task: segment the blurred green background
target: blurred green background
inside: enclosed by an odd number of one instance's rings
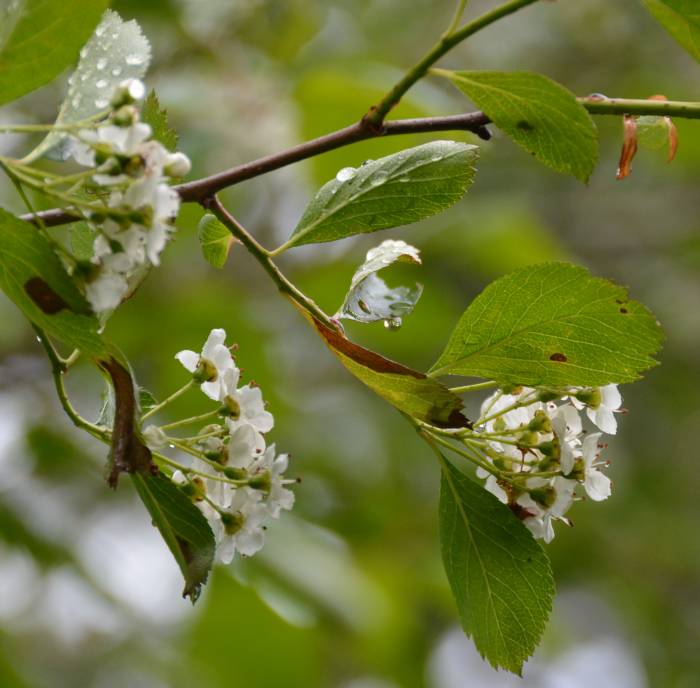
[[[466,199],[430,222],[332,244],[295,249],[281,259],[282,267],[326,309],[334,311],[363,252],[384,238],[402,238],[421,247],[425,264],[404,274],[426,285],[421,303],[399,332],[377,326],[349,326],[354,339],[419,369],[429,368],[464,307],[490,280],[512,269],[542,260],[569,259],[629,286],[632,296],[652,307],[668,333],[661,366],[622,392],[629,412],[609,447],[614,494],[606,503],[580,503],[573,511],[575,529],[561,529],[549,547],[560,592],[544,642],[519,679],[489,669],[461,634],[438,554],[436,513],[438,470],[426,448],[400,417],[347,374],[242,250],[234,247],[226,268],[219,273],[202,261],[195,235],[200,209],[184,206],[176,239],[142,289],[109,323],[108,333],[129,355],[141,383],[163,398],[186,380],[173,355],[182,348],[198,348],[212,327],[224,327],[240,346],[239,363],[262,387],[277,421],[273,437],[280,449],[293,453],[291,474],[303,477],[294,512],[274,524],[260,556],[216,570],[196,608],[181,599],[179,573],[126,479],[115,494],[101,480],[106,448],[75,431],[61,414],[42,352],[29,326],[10,303],[0,297],[0,687],[266,687],[277,686],[364,688],[416,687],[689,688],[700,685],[700,570],[698,432],[700,421],[700,221],[697,214],[700,124],[681,121],[678,159],[669,167],[660,152],[640,152],[626,181],[614,181],[621,136],[619,118],[600,119],[601,162],[588,187],[548,171],[497,133],[483,148],[477,181]],[[454,8],[449,0],[126,0],[112,4],[126,18],[137,18],[153,43],[154,62],[147,80],[168,110],[197,177],[272,152],[355,121],[445,29]],[[599,91],[611,96],[698,99],[700,68],[652,21],[639,0],[542,2],[480,34],[442,61],[447,68],[539,70],[581,95]],[[230,208],[266,246],[287,238],[313,191],[342,168],[431,139],[428,135],[364,142],[245,183],[223,195]],[[470,107],[445,83],[429,79],[410,92],[397,115],[446,114]],[[0,110],[1,121],[52,121],[65,79]],[[79,367],[68,382],[84,414],[96,416],[102,380],[87,367]],[[29,150],[31,141],[2,136],[4,152]],[[0,189],[2,206],[22,210],[4,179]],[[173,408],[173,417],[201,408],[195,395]],[[496,3],[471,0],[470,14]]]

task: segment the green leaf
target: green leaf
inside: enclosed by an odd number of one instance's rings
[[[107,0],[25,0],[21,2],[5,2],[0,14],[0,105],[10,102],[51,81],[77,59],[79,50],[89,37],[107,5]]]
[[[349,236],[409,224],[436,214],[452,205],[462,197],[473,181],[478,150],[476,146],[448,141],[435,141],[373,161],[368,161],[358,168],[343,168],[335,179],[324,185],[306,209],[292,236],[285,246],[333,241]]]
[[[450,72],[442,70],[434,70],[447,78],[462,91],[505,133],[542,163],[559,172],[571,174],[585,183],[595,168],[598,156],[597,130],[588,112],[578,103],[573,93],[543,75],[524,72]]]
[[[154,90],[152,90],[144,102],[141,111],[141,120],[151,126],[153,139],[158,141],[170,151],[174,152],[177,147],[178,137],[176,132],[169,124],[167,111],[160,106],[159,100]]]
[[[137,491],[152,518],[154,526],[158,529],[178,564],[186,581],[182,596],[188,596],[194,604],[199,594],[202,586],[206,581],[214,561],[215,543],[212,531],[204,516],[191,501],[171,480],[161,473],[154,475],[137,473],[131,476]]]
[[[397,409],[413,418],[441,427],[470,427],[470,423],[461,412],[463,403],[460,397],[452,393],[443,385],[421,373],[383,357],[350,341],[337,332],[333,331],[320,322],[307,315],[326,344],[350,373]]]
[[[358,268],[352,278],[350,288],[335,318],[344,318],[366,323],[382,320],[399,325],[402,317],[411,313],[422,293],[423,287],[418,283],[414,288],[402,287],[390,288],[376,273],[396,262],[421,263],[418,249],[400,240],[387,240],[368,251],[365,262]]]
[[[234,242],[234,239],[230,231],[212,214],[207,213],[201,218],[198,228],[198,237],[204,258],[214,267],[220,269],[225,265],[230,249]]]
[[[697,60],[700,61],[700,6],[696,0],[643,0],[646,6],[655,18],[673,37],[681,46]]]
[[[0,253],[0,287],[30,320],[53,337],[81,350],[85,355],[100,357],[107,354],[108,348],[99,334],[99,323],[86,300],[77,288],[46,238],[36,227],[0,209],[0,234],[3,249]]]
[[[584,268],[565,263],[548,263],[528,267],[509,274],[490,284],[469,306],[456,326],[444,351],[431,370],[430,375],[461,374],[495,379],[500,382],[532,385],[563,385],[582,386],[629,382],[639,378],[642,371],[656,365],[653,355],[659,350],[663,336],[660,326],[651,313],[640,303],[628,300],[627,290],[604,279],[592,277]]]
[[[137,22],[133,20],[125,22],[115,11],[107,10],[93,35],[80,52],[80,59],[76,69],[70,77],[68,93],[60,109],[56,123],[63,125],[89,118],[107,109],[114,90],[123,80],[133,78],[140,79],[145,75],[150,61],[150,45]],[[26,159],[32,161],[50,151],[50,157],[59,160],[66,160],[70,153],[67,135],[52,131]]]
[[[74,256],[77,260],[86,261],[90,260],[93,256],[94,252],[94,242],[98,235],[98,231],[84,220],[79,222],[73,223],[69,226],[71,248]]]
[[[553,575],[547,555],[520,520],[493,495],[461,473],[443,458],[439,514],[440,543],[444,567],[457,605],[463,630],[472,638],[478,650],[492,665],[520,674],[524,662],[536,648],[551,610],[554,588]]]

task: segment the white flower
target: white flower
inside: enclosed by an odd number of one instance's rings
[[[274,443],[265,452],[251,467],[251,474],[255,476],[265,475],[269,481],[269,485],[265,502],[270,515],[274,518],[278,518],[281,510],[291,510],[294,504],[295,496],[292,491],[284,487],[284,474],[288,466],[288,454],[283,454],[276,456]]]
[[[494,475],[489,473],[480,467],[476,469],[478,477],[487,477],[484,486],[486,490],[498,498],[502,503],[507,504],[508,502],[508,496],[504,489],[498,484],[497,479]],[[480,471],[484,474],[479,475]]]
[[[580,443],[579,437],[582,432],[582,426],[581,419],[575,407],[569,404],[565,404],[559,407],[554,406],[554,411],[551,415],[551,421],[554,432],[559,440],[560,452],[560,462],[562,473],[567,476],[574,469],[575,456],[575,452]]]
[[[248,468],[253,461],[265,450],[265,441],[262,435],[251,425],[243,424],[235,428],[231,433],[228,445],[228,464],[233,467]]]
[[[256,430],[261,433],[269,432],[274,427],[274,419],[272,414],[265,410],[263,398],[260,388],[249,385],[234,390],[229,384],[227,397],[238,409],[237,417],[227,418],[227,422],[232,432],[241,425],[246,424],[250,425]]]
[[[553,520],[559,520],[569,524],[568,520],[564,516],[573,503],[574,492],[576,485],[576,481],[557,476],[550,480],[542,478],[531,478],[526,483],[528,488],[537,490],[543,495],[547,496],[546,502],[534,500],[530,493],[524,493],[517,499],[517,503],[532,514],[523,521],[535,538],[542,539],[548,543],[554,538]]]
[[[103,124],[94,129],[85,129],[78,132],[78,141],[73,141],[71,153],[75,160],[80,164],[87,167],[95,167],[96,150],[107,151],[125,157],[132,157],[138,155],[140,146],[152,135],[151,127],[147,124],[139,122],[125,127],[112,124]],[[101,181],[95,180],[100,184],[120,183],[124,177],[118,180],[118,176],[101,175],[105,178]]]
[[[595,466],[604,464],[599,459],[598,441],[601,435],[600,433],[595,433],[588,436],[583,443],[584,483],[584,488],[589,497],[595,501],[602,501],[608,498],[611,494],[611,480]]]
[[[622,402],[622,398],[616,384],[610,384],[593,391],[595,396],[601,397],[593,402],[583,403],[572,396],[572,403],[579,409],[586,407],[586,412],[590,420],[604,433],[614,435],[617,431],[617,423],[614,413],[619,412]]]
[[[268,512],[259,492],[244,487],[233,491],[233,498],[228,511],[212,523],[213,529],[217,543],[217,556],[224,563],[230,563],[237,551],[244,556],[251,556],[260,550],[264,545],[265,537],[263,526]]]
[[[180,351],[175,357],[188,371],[194,374],[201,366],[208,374],[210,379],[204,381],[201,385],[202,391],[210,398],[215,401],[222,401],[223,397],[228,389],[228,385],[237,384],[239,371],[234,362],[230,351],[224,344],[226,333],[224,329],[212,329],[200,355],[190,350]]]
[[[165,162],[164,168],[165,174],[171,177],[184,177],[191,171],[191,163],[188,157],[179,151],[168,156]]]

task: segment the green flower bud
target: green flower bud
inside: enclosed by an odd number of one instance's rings
[[[530,431],[546,433],[552,432],[552,427],[550,418],[542,409],[538,409],[528,426]]]
[[[265,492],[269,492],[271,485],[271,477],[269,471],[265,471],[250,478],[248,484],[251,488]]]
[[[540,443],[536,448],[544,455],[558,460],[561,454],[561,449],[560,444],[556,436],[553,440],[545,442]]]
[[[540,401],[545,403],[557,399],[561,396],[560,392],[555,390],[549,389],[541,389],[537,391],[537,399]]]
[[[504,394],[513,395],[517,395],[521,393],[523,389],[522,385],[507,384],[501,386],[501,390],[502,390]]]
[[[245,469],[237,467],[226,467],[223,472],[226,477],[232,480],[244,480],[247,476],[247,472]]]
[[[200,383],[215,381],[218,376],[218,372],[214,363],[204,358],[200,358],[198,365],[192,376],[195,382]]]
[[[531,498],[537,503],[546,508],[550,507],[556,501],[556,491],[551,487],[544,487],[531,490],[530,493]]]
[[[599,388],[590,388],[592,389],[581,390],[576,393],[575,398],[591,408],[598,408],[600,405],[602,400],[601,393]]]
[[[244,525],[245,521],[242,515],[238,511],[234,514],[229,512],[221,513],[221,518],[225,531],[229,535],[233,535],[239,531]]]
[[[223,406],[220,408],[219,413],[224,416],[237,420],[240,418],[240,414],[241,410],[238,401],[234,397],[227,395],[224,399]]]

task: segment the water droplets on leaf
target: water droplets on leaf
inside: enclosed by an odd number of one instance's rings
[[[388,172],[380,170],[371,178],[370,182],[372,186],[378,186],[385,183],[388,178]]]
[[[337,181],[341,182],[345,182],[351,180],[356,176],[357,172],[356,168],[350,167],[345,167],[338,172],[336,176]]]
[[[142,55],[135,53],[126,56],[125,60],[128,65],[136,66],[140,65],[144,63],[146,58]]]
[[[383,322],[385,328],[391,331],[396,331],[400,329],[402,325],[402,317],[392,317],[394,318],[385,319]]]
[[[97,61],[96,65],[96,69],[100,71],[104,70],[107,65],[107,61],[106,58],[101,58]]]
[[[95,105],[98,109],[102,109],[107,107],[109,103],[109,99],[107,98],[99,98],[94,101]]]
[[[112,77],[113,76],[117,77],[121,75],[122,71],[123,70],[119,67],[116,67],[111,70]]]
[[[95,84],[98,89],[103,89],[107,86],[109,82],[105,79],[100,79]]]

